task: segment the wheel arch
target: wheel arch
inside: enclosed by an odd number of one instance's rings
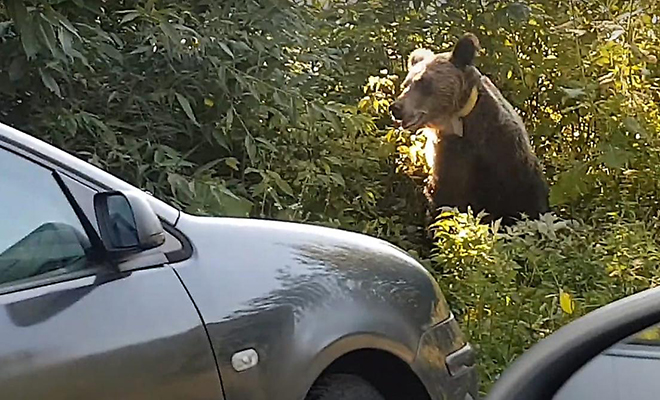
[[[318,354],[308,377],[306,394],[321,378],[330,374],[347,374],[356,375],[364,379],[371,384],[384,395],[387,400],[403,398],[409,398],[417,400],[425,400],[430,399],[428,392],[421,379],[414,370],[412,366],[415,356],[415,349],[411,349],[402,344],[379,335],[359,334],[339,339],[326,347]]]

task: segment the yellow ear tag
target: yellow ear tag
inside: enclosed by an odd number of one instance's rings
[[[458,117],[462,118],[470,114],[473,110],[477,102],[478,98],[478,90],[476,86],[472,88],[472,90],[470,96],[467,101],[465,105],[457,114]]]

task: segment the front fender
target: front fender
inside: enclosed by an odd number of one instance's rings
[[[201,313],[213,345],[227,399],[284,400],[303,399],[310,385],[327,365],[341,355],[359,348],[378,348],[398,356],[408,363],[413,361],[422,333],[450,315],[437,285],[423,268],[400,250],[380,240],[349,232],[304,225],[260,220],[199,218],[182,215],[177,226],[190,240],[193,248],[192,258],[173,265]],[[254,348],[259,356],[258,366],[242,372],[236,372],[231,365],[232,354],[248,348]]]

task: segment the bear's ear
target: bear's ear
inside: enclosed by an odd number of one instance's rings
[[[459,68],[463,68],[472,64],[476,55],[480,48],[479,42],[475,34],[467,33],[457,43],[453,50],[451,58],[451,62]]]
[[[408,70],[409,70],[418,63],[427,59],[435,56],[435,54],[430,50],[423,48],[418,48],[411,53],[408,59]]]

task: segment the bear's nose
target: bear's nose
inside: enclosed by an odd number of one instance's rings
[[[395,102],[391,104],[390,108],[390,112],[395,119],[400,120],[402,119],[402,108],[400,103],[396,102]]]

